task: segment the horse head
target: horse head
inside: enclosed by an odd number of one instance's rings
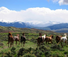
[[[65,36],[67,37],[67,34],[65,32],[64,35]]]
[[[54,38],[52,34],[50,37],[53,38]]]
[[[19,34],[16,35],[19,37]]]
[[[8,34],[8,35],[12,35],[10,31]]]

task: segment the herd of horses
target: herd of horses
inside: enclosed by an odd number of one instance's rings
[[[21,47],[23,42],[23,46],[24,46],[26,39],[24,32],[21,37],[21,39],[20,41],[19,34],[16,35],[18,36],[12,36],[11,32],[9,32],[8,35],[8,48],[10,43],[10,48],[14,43],[14,41],[16,41],[16,45],[17,45],[17,41],[19,41],[19,45],[21,41]]]
[[[21,41],[21,47],[23,42],[23,47],[25,45],[26,39],[25,34],[23,33],[20,40],[19,35],[18,33],[17,36],[12,36],[11,32],[9,32],[8,35],[8,48],[10,43],[10,47],[15,44],[13,44],[15,40],[16,41],[16,45],[17,45],[17,41],[19,41],[19,45]],[[53,37],[54,39],[53,35],[49,36],[48,37],[45,33],[42,37],[42,35],[43,34],[39,33],[39,37],[35,40],[37,40],[37,45],[40,46],[42,42],[43,43],[46,42],[46,44],[50,42],[51,43],[53,43]],[[67,34],[65,32],[63,37],[61,36],[56,36],[56,40],[55,38],[57,44],[61,43],[62,48],[63,47],[62,43],[63,41],[66,45],[67,43]]]

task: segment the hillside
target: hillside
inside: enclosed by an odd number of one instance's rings
[[[3,32],[1,31],[4,30],[4,32],[7,32],[9,30],[13,31],[17,31],[20,32],[22,30],[17,28],[29,28],[28,32],[29,31],[31,30],[29,29],[35,28],[36,29],[45,30],[49,30],[53,31],[58,32],[68,33],[68,23],[62,23],[49,26],[45,27],[37,27],[39,26],[36,27],[31,24],[22,22],[23,23],[18,22],[8,23],[4,22],[0,22],[0,26],[6,26],[4,27],[6,28],[2,27],[3,29],[2,30],[0,29],[0,32]],[[10,28],[14,27],[13,28],[13,29]]]
[[[31,28],[32,29],[28,28],[20,28],[12,27],[8,27],[0,26],[0,33],[4,33],[7,32],[5,33],[10,32],[19,32],[32,33],[41,33],[39,32],[44,33],[57,33],[52,31],[47,30],[43,30]]]

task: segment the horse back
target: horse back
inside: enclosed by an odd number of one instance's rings
[[[42,42],[43,38],[42,40],[42,37],[38,37],[37,41],[38,43]]]
[[[21,36],[21,42],[24,41],[26,41],[26,37],[25,36]]]

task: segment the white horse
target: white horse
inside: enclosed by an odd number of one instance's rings
[[[16,44],[17,46],[17,42],[18,40],[20,45],[20,43],[19,34],[16,34],[18,35],[13,37],[14,39],[15,42],[16,40]]]
[[[61,37],[61,39],[63,42],[67,41],[67,35],[68,34],[64,33],[64,37]]]
[[[63,41],[66,45],[67,43],[67,35],[68,34],[64,33],[64,37],[61,37],[59,43],[61,42],[61,46],[63,47],[62,43]]]
[[[46,35],[45,33],[42,37],[43,41],[45,40],[46,36]]]

